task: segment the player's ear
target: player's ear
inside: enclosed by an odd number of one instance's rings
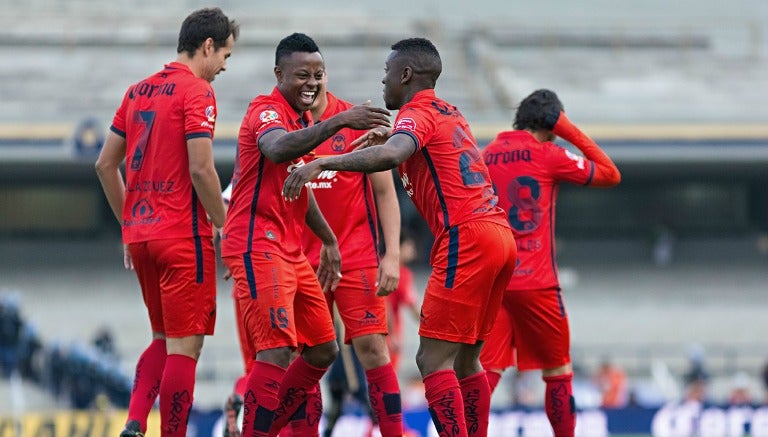
[[[202,47],[204,55],[210,55],[211,53],[215,52],[215,44],[212,38],[210,37],[203,42]]]
[[[283,73],[279,66],[275,66],[273,70],[273,72],[279,84],[282,80]]]
[[[413,76],[413,69],[409,66],[405,66],[407,67],[404,67],[402,72],[401,75],[401,84],[404,84],[408,82]]]

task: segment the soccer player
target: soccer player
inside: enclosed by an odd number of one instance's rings
[[[290,172],[304,165],[303,156],[344,128],[367,129],[390,126],[387,110],[366,105],[354,106],[313,126],[309,110],[318,95],[325,72],[324,60],[315,42],[307,35],[295,33],[282,39],[277,46],[274,71],[277,83],[271,94],[258,96],[251,102],[242,123],[239,135],[232,196],[222,236],[222,256],[234,279],[245,328],[256,357],[248,378],[244,402],[243,437],[276,435],[306,398],[306,393],[315,386],[337,354],[334,329],[322,289],[333,290],[340,279],[340,257],[337,239],[320,212],[309,189],[293,202],[286,202],[281,195],[282,184]],[[323,242],[316,274],[302,252],[301,237],[305,222]],[[291,363],[291,354],[301,344],[301,354]]]
[[[546,388],[545,410],[556,436],[574,436],[576,414],[572,391],[572,369],[570,355],[570,335],[567,315],[560,292],[555,255],[554,228],[555,207],[559,183],[566,182],[595,187],[609,187],[620,183],[620,174],[616,166],[595,142],[568,120],[556,93],[543,89],[534,92],[521,102],[514,121],[514,130],[501,132],[483,151],[484,159],[499,195],[499,205],[505,210],[517,243],[518,263],[513,276],[506,288],[502,309],[481,354],[481,361],[486,369],[492,389],[497,385],[505,368],[515,365],[515,349],[518,370],[541,369]],[[557,135],[578,148],[585,156],[580,156],[554,144]]]
[[[185,436],[189,412],[193,401],[196,363],[201,351],[204,335],[213,335],[216,311],[216,264],[211,222],[218,228],[224,225],[225,212],[220,183],[213,163],[212,142],[217,112],[215,96],[210,83],[225,67],[239,33],[239,25],[217,8],[196,10],[184,20],[180,30],[176,61],[168,64],[162,70],[130,87],[115,114],[110,131],[96,164],[96,171],[109,204],[122,227],[125,268],[135,268],[149,316],[153,340],[138,360],[125,429],[120,437],[144,436],[147,417],[158,395],[160,399],[161,436]],[[119,166],[127,158],[124,183]]]
[[[356,172],[344,172],[328,171],[310,184],[319,208],[337,237],[343,262],[342,276],[336,289],[325,294],[330,312],[335,304],[344,325],[344,342],[353,346],[365,373],[368,384],[368,393],[383,437],[402,436],[403,430],[399,383],[389,357],[386,338],[388,332],[385,295],[391,293],[398,284],[399,264],[400,211],[391,171],[367,174]],[[326,89],[327,71],[311,111],[315,123],[323,123],[329,118],[354,106],[338,98]],[[307,160],[346,153],[353,149],[351,143],[366,131],[342,129],[315,149]],[[305,229],[302,242],[305,254],[314,268],[318,268],[322,243],[314,234]],[[379,221],[382,229],[385,251],[379,261]]]
[[[337,156],[317,159],[294,171],[285,182],[282,194],[292,202],[304,196],[304,185],[327,170],[377,172],[397,167],[406,191],[436,237],[431,256],[432,273],[429,279],[421,311],[420,344],[416,360],[423,378],[432,419],[440,436],[486,435],[490,405],[490,389],[478,357],[484,340],[490,330],[501,302],[503,291],[514,270],[515,254],[514,238],[502,210],[496,206],[497,200],[479,150],[466,121],[458,109],[435,95],[434,88],[442,69],[440,54],[428,39],[411,37],[394,44],[385,64],[384,98],[387,108],[399,110],[392,132],[379,129],[366,133],[357,143],[364,149]]]

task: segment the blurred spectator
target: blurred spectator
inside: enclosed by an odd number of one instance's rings
[[[752,394],[750,390],[750,378],[745,372],[740,371],[734,375],[728,399],[728,404],[731,406],[749,406],[753,405],[753,401]]]
[[[705,353],[703,348],[699,345],[692,345],[688,352],[688,369],[684,377],[684,400],[694,402],[705,403],[708,399],[708,385],[710,376],[705,364]]]
[[[628,391],[627,378],[625,372],[613,363],[608,358],[604,358],[593,377],[593,381],[596,386],[602,395],[601,407],[606,408],[621,408],[627,405],[628,399]]]
[[[67,352],[58,342],[54,342],[48,352],[48,380],[50,389],[53,395],[56,399],[60,399],[63,395],[64,391],[64,381],[65,369],[67,358]]]
[[[117,354],[115,345],[114,338],[112,331],[108,326],[103,326],[97,331],[93,341],[93,344],[97,350],[98,350],[107,357],[113,358],[117,358]]]
[[[32,323],[26,322],[23,327],[19,343],[19,353],[18,351],[19,361],[18,366],[22,377],[30,380],[36,383],[41,383],[43,378],[43,370],[44,366],[43,359],[43,345],[35,327]]]
[[[18,364],[19,344],[21,337],[23,323],[18,306],[9,298],[4,298],[0,300],[0,370],[5,378],[9,378],[14,371],[17,370]]]
[[[706,368],[705,361],[705,352],[702,346],[695,344],[689,348],[687,353],[688,365],[688,369],[685,375],[685,383],[688,384],[695,381],[702,380],[709,380],[709,373]]]
[[[696,374],[686,378],[686,384],[684,390],[684,403],[693,402],[703,404],[708,403],[709,397],[708,388],[709,378],[702,375]]]

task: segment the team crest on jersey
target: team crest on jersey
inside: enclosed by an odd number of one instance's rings
[[[215,118],[216,116],[214,106],[210,105],[212,106],[207,106],[205,110],[205,114],[209,123],[213,123],[215,122]]]
[[[346,144],[346,140],[344,135],[342,134],[337,134],[333,136],[331,147],[334,151],[338,152],[342,152],[345,148]]]
[[[266,238],[267,238],[271,240],[275,240],[276,238],[276,237],[273,231],[269,230],[267,230],[265,234]]]
[[[268,122],[277,120],[279,118],[278,113],[272,110],[266,110],[261,113],[259,117],[261,122]]]
[[[397,130],[401,129],[406,130],[413,132],[415,132],[416,128],[416,123],[414,119],[412,118],[403,118],[399,120],[398,120],[393,130]]]

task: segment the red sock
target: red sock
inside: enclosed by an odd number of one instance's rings
[[[498,385],[501,379],[502,375],[501,373],[495,371],[487,370],[486,371],[486,377],[492,394]]]
[[[189,415],[193,401],[197,361],[186,355],[172,354],[167,356],[166,363],[160,387],[160,396],[161,436],[166,437],[176,436],[185,437]]]
[[[459,382],[464,403],[464,409],[468,436],[487,436],[491,401],[491,391],[486,376],[486,371],[482,371],[468,377],[463,378]]]
[[[572,384],[573,373],[568,374],[543,378],[546,384],[545,401],[545,409],[546,413],[554,432],[555,437],[574,437],[576,419],[575,402],[573,397]]]
[[[328,368],[318,368],[311,365],[304,360],[302,356],[298,356],[291,364],[288,368],[280,384],[280,389],[278,393],[279,405],[275,412],[274,419],[269,435],[276,436],[280,430],[289,422],[293,414],[306,399],[308,392],[312,390],[326,372]]]
[[[319,437],[319,423],[322,417],[323,411],[321,391],[319,382],[312,390],[307,393],[307,399],[296,411],[291,418],[290,427],[283,428],[279,437],[284,437],[284,432],[289,428],[292,436],[298,436]]]
[[[135,376],[131,393],[128,410],[128,421],[134,420],[138,421],[142,432],[146,432],[147,424],[147,418],[159,394],[159,390],[165,364],[167,353],[165,340],[159,339],[154,339],[138,359],[135,371]]]
[[[247,388],[248,379],[248,375],[247,373],[239,377],[235,383],[234,388],[234,392],[242,397],[245,393]]]
[[[468,437],[464,415],[464,405],[458,381],[454,370],[448,369],[431,373],[424,378],[425,394],[429,407],[430,415],[440,437]]]
[[[399,385],[393,366],[389,362],[388,364],[365,371],[368,387],[369,399],[377,417],[380,430],[382,437],[386,437],[395,436],[399,437],[403,435],[403,427],[401,397]]]
[[[267,436],[274,418],[274,412],[279,404],[278,391],[280,387],[280,383],[286,371],[281,367],[274,364],[262,361],[256,361],[249,373],[243,406],[244,410],[242,432],[243,437]]]

